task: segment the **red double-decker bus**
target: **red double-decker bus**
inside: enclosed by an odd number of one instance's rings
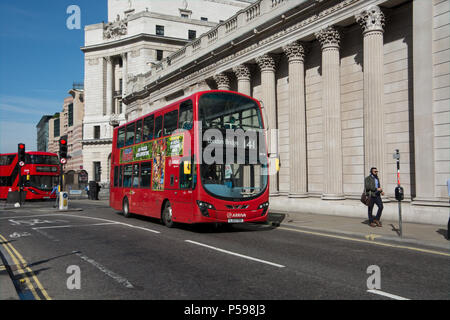
[[[20,167],[18,163],[18,153],[4,154],[0,154],[0,199],[6,199],[9,192],[19,191],[19,170],[21,170],[22,179],[24,186],[24,190],[27,191],[26,200],[38,200],[56,198],[56,194],[51,194],[53,186],[58,185],[58,180],[60,171],[58,157],[55,153],[39,152],[27,152],[24,166]]]
[[[110,207],[122,211],[127,218],[132,213],[161,219],[166,226],[172,227],[174,222],[193,224],[198,223],[228,223],[263,222],[267,220],[269,191],[268,182],[268,159],[261,106],[257,100],[245,95],[229,91],[214,90],[197,93],[114,129],[111,172]]]

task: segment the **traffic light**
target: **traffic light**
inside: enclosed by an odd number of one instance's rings
[[[67,153],[68,149],[67,142],[67,136],[64,136],[60,138],[59,143],[59,154],[60,158],[68,159],[67,158]]]
[[[24,162],[25,164],[25,144],[21,143],[19,143],[18,146],[18,162]]]

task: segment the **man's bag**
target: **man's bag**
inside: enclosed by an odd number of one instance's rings
[[[369,206],[370,202],[370,198],[364,191],[361,196],[361,199],[360,200],[364,205]]]

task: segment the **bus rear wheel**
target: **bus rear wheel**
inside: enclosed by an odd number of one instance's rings
[[[170,202],[167,202],[162,213],[162,221],[165,226],[169,228],[172,228],[174,225],[173,218],[173,214],[172,208]]]
[[[131,216],[131,214],[129,208],[129,203],[127,198],[125,197],[123,201],[122,210],[123,214],[125,218],[130,218]]]

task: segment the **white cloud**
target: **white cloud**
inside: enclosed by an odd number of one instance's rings
[[[9,113],[7,114],[15,113],[28,114],[39,115],[43,115],[43,113],[41,110],[37,109],[32,109],[29,107],[14,106],[14,105],[0,103],[0,111],[5,112],[1,114],[4,114]]]
[[[28,110],[31,112],[37,112],[41,113],[50,112],[60,112],[63,104],[63,100],[60,101],[42,98],[34,97],[8,96],[10,95],[0,95],[0,106],[1,110],[8,111],[8,108],[15,108],[18,110]]]

